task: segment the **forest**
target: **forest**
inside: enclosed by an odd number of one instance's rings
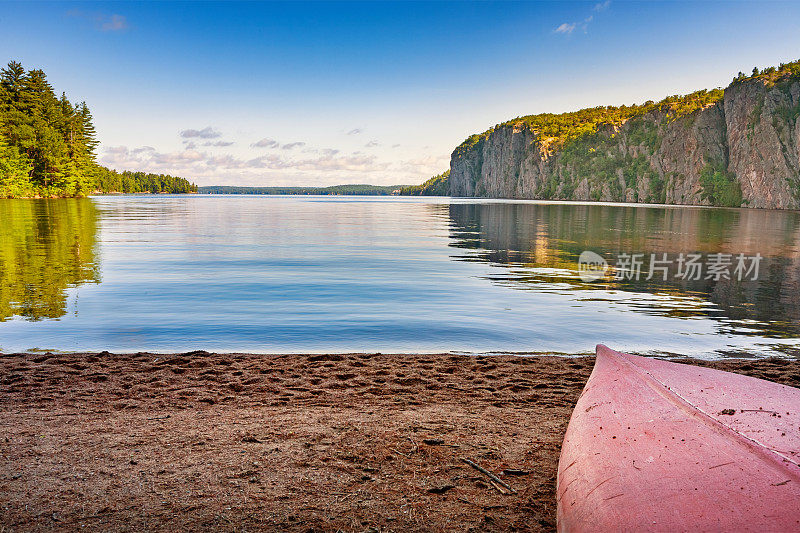
[[[432,177],[420,185],[408,186],[402,188],[400,194],[410,196],[449,196],[449,191],[448,180],[450,173],[449,169],[441,174]]]
[[[27,197],[79,197],[98,192],[117,192],[184,193],[196,191],[196,186],[185,179],[172,176],[139,172],[119,172],[98,165],[96,161],[97,140],[91,112],[85,102],[72,103],[63,92],[59,98],[41,69],[25,70],[19,62],[12,61],[0,71],[0,198]]]
[[[160,193],[183,194],[197,192],[197,186],[185,179],[169,175],[127,171],[119,172],[97,165],[96,172],[96,183],[97,191],[105,193]]]

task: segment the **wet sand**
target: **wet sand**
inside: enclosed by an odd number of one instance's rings
[[[0,354],[0,530],[21,531],[80,530],[129,531],[155,530],[278,531],[552,531],[555,527],[555,477],[560,446],[570,413],[592,368],[593,358],[431,355],[233,355],[194,352],[183,354]],[[690,362],[800,386],[800,361],[773,359],[756,361]],[[517,492],[512,493],[463,462],[464,457],[493,472]]]

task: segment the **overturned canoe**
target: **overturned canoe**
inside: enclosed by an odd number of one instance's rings
[[[800,389],[727,372],[619,353],[599,345],[595,367],[574,410],[563,443],[557,478],[558,530],[564,532],[603,531],[800,531]]]

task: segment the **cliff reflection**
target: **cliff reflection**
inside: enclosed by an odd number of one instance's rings
[[[98,225],[98,212],[90,199],[60,199],[56,200],[0,200],[0,322],[17,315],[33,321],[64,316],[67,308],[67,289],[85,283],[96,283],[100,281],[96,248]]]
[[[535,204],[503,203],[467,204],[453,203],[449,206],[451,225],[451,246],[463,250],[453,259],[486,262],[507,267],[504,272],[489,277],[495,282],[521,289],[568,292],[577,300],[582,300],[581,290],[589,297],[626,305],[638,312],[677,317],[712,317],[720,320],[722,332],[779,337],[800,337],[800,213],[784,211],[654,208],[596,205]],[[646,269],[640,279],[616,280],[611,277],[591,283],[583,282],[578,275],[578,257],[583,250],[595,251],[614,264],[619,254],[643,253],[649,261],[650,254],[723,253],[763,256],[758,281],[719,279],[681,280],[677,263],[670,265],[666,282],[658,275],[648,282]],[[598,289],[607,291],[598,297]]]

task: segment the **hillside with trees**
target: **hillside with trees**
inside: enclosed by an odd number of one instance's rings
[[[728,86],[626,106],[604,106],[558,114],[546,113],[515,118],[469,137],[452,152],[447,190],[453,196],[674,204],[787,209],[800,209],[800,60],[762,69],[754,68],[750,76],[740,72]]]
[[[445,196],[449,195],[448,179],[450,174],[449,169],[441,174],[432,177],[420,185],[402,187],[400,194],[402,195],[415,196]]]
[[[58,97],[43,71],[38,69],[25,70],[19,62],[11,61],[0,73],[0,197],[79,197],[95,192],[146,192],[159,193],[194,192],[197,188],[187,180],[166,175],[148,174],[137,172],[117,172],[96,164],[96,150],[98,143],[91,113],[85,102],[73,103],[63,93]]]

